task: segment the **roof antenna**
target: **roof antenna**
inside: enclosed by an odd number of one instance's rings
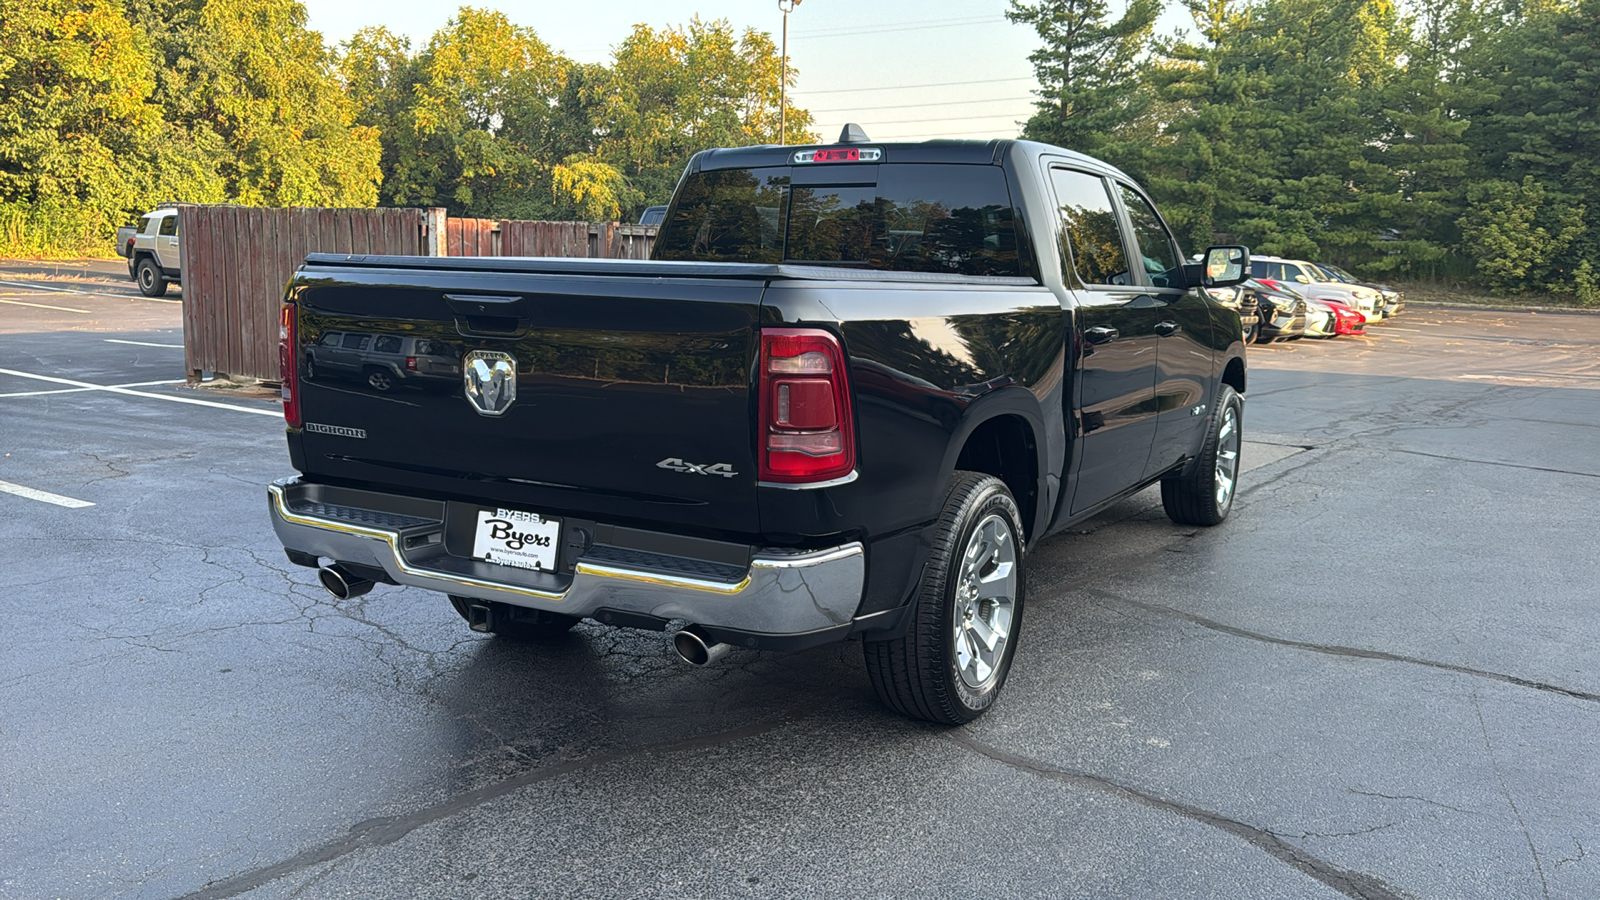
[[[848,123],[843,127],[838,141],[841,143],[859,143],[871,141],[861,126],[855,123]]]

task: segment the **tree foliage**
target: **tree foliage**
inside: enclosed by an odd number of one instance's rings
[[[664,202],[689,156],[699,149],[776,141],[781,61],[769,35],[696,19],[683,28],[637,27],[618,47],[611,65],[576,64],[501,12],[463,6],[420,50],[383,27],[363,28],[334,51],[310,28],[300,0],[0,0],[0,250],[34,253],[103,250],[111,229],[164,200],[322,206],[442,206],[459,216],[604,219],[635,216],[644,206]],[[811,121],[805,110],[790,109],[791,135],[804,134]]]
[[[1387,276],[1442,277],[1472,274],[1496,290],[1565,292],[1598,301],[1594,260],[1600,253],[1600,128],[1600,0],[1328,0],[1184,0],[1195,29],[1171,39],[1149,36],[1138,0],[1113,21],[1102,0],[1012,0],[1011,19],[1035,26],[1044,44],[1033,58],[1041,85],[1039,106],[1023,134],[1100,155],[1148,183],[1180,237],[1195,248],[1214,241],[1239,241],[1260,251],[1325,259]]]

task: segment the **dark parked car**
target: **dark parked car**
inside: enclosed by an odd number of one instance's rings
[[[886,706],[910,716],[951,724],[975,719],[998,698],[1018,643],[1026,599],[1025,556],[1040,541],[1155,483],[1174,522],[1218,525],[1236,499],[1246,371],[1240,317],[1204,292],[1242,282],[1250,270],[1248,249],[1217,246],[1191,266],[1148,197],[1124,172],[1082,154],[1022,140],[871,143],[852,125],[838,144],[707,150],[690,159],[649,260],[445,258],[312,255],[290,284],[282,312],[282,380],[290,464],[301,473],[268,486],[272,523],[292,562],[317,568],[325,588],[342,599],[390,582],[444,593],[472,629],[513,638],[550,638],[582,620],[667,632],[683,659],[702,666],[738,649],[793,650],[852,638],[862,641],[867,677]],[[355,352],[342,367],[361,368],[380,340],[432,342],[459,372],[450,391],[381,398],[324,382],[324,345]]]
[[[642,213],[638,224],[643,225],[659,225],[662,221],[665,215],[667,208],[666,206],[649,206]]]
[[[1255,341],[1260,328],[1261,316],[1256,295],[1243,291],[1242,284],[1230,287],[1208,289],[1207,293],[1222,306],[1235,310],[1240,318],[1244,342],[1247,344]]]
[[[1244,297],[1254,300],[1260,311],[1260,327],[1255,339],[1257,343],[1270,343],[1294,340],[1302,337],[1305,332],[1307,317],[1306,299],[1293,289],[1280,282],[1251,278],[1241,286]]]

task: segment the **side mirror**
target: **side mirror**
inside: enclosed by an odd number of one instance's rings
[[[1204,269],[1202,281],[1203,286],[1209,288],[1226,287],[1243,283],[1250,277],[1250,252],[1247,247],[1235,245],[1211,246],[1205,253]]]
[[[1310,280],[1307,276],[1303,275],[1295,275],[1295,281],[1302,284],[1309,284]]]

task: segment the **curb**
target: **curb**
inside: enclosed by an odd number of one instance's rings
[[[1407,309],[1414,306],[1436,309],[1471,310],[1515,312],[1564,313],[1584,315],[1600,314],[1600,308],[1535,306],[1503,304],[1480,304],[1461,302],[1414,300],[1408,298],[1405,302]]]

